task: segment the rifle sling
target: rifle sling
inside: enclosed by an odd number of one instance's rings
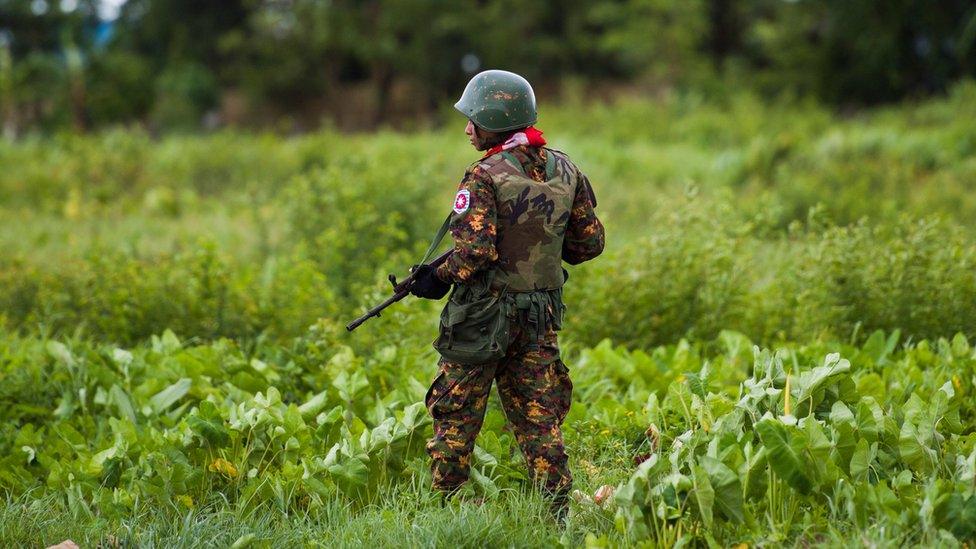
[[[449,213],[435,235],[425,254],[419,264],[427,264],[430,257],[440,244],[448,231],[452,216],[452,213]]]

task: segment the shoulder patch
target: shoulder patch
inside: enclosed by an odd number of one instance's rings
[[[453,210],[456,214],[461,214],[467,211],[470,206],[470,192],[466,189],[460,189],[457,194],[454,201]]]

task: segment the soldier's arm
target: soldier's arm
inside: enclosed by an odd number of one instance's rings
[[[499,258],[495,246],[497,231],[497,217],[494,187],[490,177],[483,169],[476,165],[467,171],[459,186],[450,228],[455,244],[454,252],[445,263],[438,268],[437,276],[447,282],[463,284],[470,280],[475,274],[489,266]],[[462,196],[465,203],[463,208],[459,201]]]
[[[580,180],[577,186],[573,204],[563,244],[562,259],[572,265],[578,264],[596,257],[602,253],[605,243],[605,229],[595,213],[596,199],[589,181],[586,176],[580,173]]]

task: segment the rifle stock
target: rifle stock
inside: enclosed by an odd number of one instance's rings
[[[365,314],[357,318],[346,326],[347,331],[352,331],[373,317],[379,317],[381,312],[393,304],[403,299],[410,294],[410,289],[415,279],[415,275],[412,271],[407,277],[397,284],[396,279],[391,273],[390,279],[394,284],[394,294],[384,301],[368,310]],[[436,269],[438,267],[446,261],[453,251],[453,249],[445,252],[431,261],[428,265]]]

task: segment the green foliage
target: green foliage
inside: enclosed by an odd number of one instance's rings
[[[590,491],[600,484],[620,483],[612,503],[575,502],[568,535],[579,544],[588,532],[628,542],[669,539],[766,542],[871,535],[874,521],[884,520],[888,538],[925,544],[952,535],[971,540],[974,441],[968,427],[976,417],[973,401],[976,356],[966,339],[924,341],[891,351],[880,365],[874,346],[819,345],[756,352],[753,363],[743,362],[736,334],[723,335],[725,350],[709,356],[690,344],[656,348],[648,356],[604,345],[567,358],[577,373],[573,409],[565,429],[579,488]],[[421,341],[412,335],[410,345],[382,347],[361,356],[341,344],[339,332],[313,331],[286,346],[259,344],[248,353],[227,339],[201,345],[181,341],[170,331],[134,348],[2,335],[0,351],[4,427],[0,431],[0,490],[10,501],[45,500],[83,525],[97,516],[102,522],[84,534],[138,539],[118,528],[148,508],[174,520],[217,520],[224,512],[243,517],[257,529],[262,516],[282,518],[285,528],[303,528],[304,521],[326,524],[331,536],[346,530],[331,522],[339,505],[348,520],[377,506],[395,514],[439,507],[418,487],[428,483],[423,442],[430,436],[429,420],[421,400],[431,356],[417,354]],[[512,438],[492,416],[500,413],[493,402],[477,451],[470,495],[488,499],[485,505],[519,505],[524,478]],[[7,510],[0,537],[13,544],[33,534],[9,528]],[[881,382],[881,401],[859,388],[875,377]],[[803,518],[798,507],[816,509],[826,521]],[[382,536],[403,536],[402,526],[390,523]],[[420,508],[400,511],[405,496]],[[19,511],[38,521],[44,511]],[[728,370],[743,379],[737,391]],[[617,521],[591,521],[615,512]],[[612,387],[601,390],[599,380],[610,380]]]
[[[217,84],[212,74],[203,66],[196,64],[186,64],[170,67],[157,78],[156,100],[151,117],[153,124],[163,129],[182,129],[191,130],[197,128],[206,112],[217,105]]]
[[[647,407],[651,452],[642,456],[645,460],[617,492],[619,534],[638,539],[648,536],[659,540],[676,521],[698,542],[720,539],[812,540],[824,535],[834,537],[872,529],[871,521],[883,518],[889,539],[914,539],[921,543],[945,540],[945,530],[971,537],[961,517],[968,512],[973,491],[969,462],[976,458],[973,437],[961,426],[960,418],[972,418],[973,407],[962,393],[972,389],[961,381],[971,376],[974,356],[967,350],[961,355],[951,353],[948,340],[939,340],[940,358],[925,368],[925,379],[914,385],[906,403],[904,393],[892,394],[882,402],[858,392],[859,381],[873,374],[870,360],[853,364],[830,353],[821,365],[808,370],[804,361],[820,348],[801,348],[773,354],[756,348],[753,374],[741,384],[736,400],[721,391],[701,394],[688,388],[694,378],[674,381],[660,405],[655,398]],[[922,342],[917,348],[906,347],[889,379],[914,376],[914,363],[928,353],[929,342]],[[816,525],[797,513],[798,508],[814,509],[820,505],[825,521]],[[963,339],[957,338],[962,353]]]
[[[7,125],[13,123],[12,117],[14,112],[24,121],[19,124],[31,124],[48,131],[68,125],[70,118],[67,90],[68,79],[64,65],[55,55],[34,52],[17,61],[10,72],[7,98],[12,104],[5,115]]]
[[[31,330],[110,335],[116,341],[126,343],[143,340],[154,334],[156,326],[164,325],[208,339],[223,337],[253,338],[262,334],[279,336],[302,331],[319,316],[326,313],[336,305],[333,290],[311,261],[298,256],[268,259],[262,263],[241,267],[232,263],[205,241],[198,241],[195,247],[166,258],[144,259],[106,250],[95,250],[84,260],[63,265],[71,275],[47,273],[5,262],[0,267],[0,276],[7,289],[2,300],[5,322]],[[59,311],[53,316],[44,311]]]
[[[762,56],[769,64],[759,71],[761,84],[779,89],[785,86],[804,92],[813,92],[830,102],[876,102],[896,99],[906,92],[933,91],[962,71],[972,70],[973,44],[969,28],[976,14],[966,2],[951,2],[941,5],[945,10],[933,10],[930,3],[922,1],[905,1],[881,5],[873,2],[835,2],[819,0],[807,2],[755,2],[752,6],[741,10],[747,18],[754,21],[746,33],[746,49]]]
[[[439,2],[434,0],[394,1],[228,0],[219,4],[181,0],[126,0],[114,21],[99,21],[97,0],[82,0],[62,6],[52,0],[22,1],[0,5],[0,42],[8,43],[13,65],[13,112],[1,115],[13,133],[51,132],[71,124],[82,130],[86,119],[97,126],[141,122],[162,130],[210,127],[217,122],[308,131],[327,120],[347,128],[375,128],[390,124],[428,122],[478,69],[502,68],[526,75],[545,97],[560,91],[589,99],[638,91],[666,95],[672,89],[691,90],[718,98],[746,88],[768,97],[814,97],[831,105],[864,105],[944,92],[960,79],[976,77],[976,10],[964,0],[910,0],[881,4],[870,0],[734,1],[726,0],[579,0],[531,3],[508,0]],[[219,97],[222,117],[213,110]]]
[[[130,52],[109,52],[92,58],[87,76],[88,109],[93,122],[97,125],[125,122],[144,117],[150,110],[154,101],[153,78],[151,67],[144,63],[142,58]]]
[[[687,81],[703,69],[704,60],[698,50],[701,45],[701,37],[708,32],[706,2],[697,0],[691,1],[632,0],[627,2],[613,3],[595,3],[586,10],[588,23],[597,25],[605,30],[596,40],[598,50],[614,60],[623,74],[633,75],[645,72],[658,81],[671,82]]]
[[[206,538],[224,543],[410,546],[468,540],[470,545],[833,544],[859,539],[878,544],[956,545],[972,541],[976,361],[972,344],[976,322],[976,248],[968,221],[976,210],[966,184],[972,174],[972,129],[963,115],[974,112],[974,86],[966,83],[946,99],[870,112],[855,120],[836,117],[815,104],[773,103],[743,93],[716,103],[688,93],[665,101],[549,109],[542,123],[554,145],[569,152],[593,181],[609,236],[605,256],[573,269],[568,285],[563,359],[572,371],[575,394],[564,432],[578,489],[566,531],[550,525],[545,504],[527,485],[524,467],[497,398],[492,398],[472,461],[472,479],[458,501],[442,507],[429,486],[424,443],[431,433],[423,398],[436,361],[429,344],[438,304],[410,299],[350,335],[342,324],[389,294],[386,272],[403,272],[421,253],[448,206],[470,152],[459,133],[345,135],[330,131],[293,138],[232,133],[154,139],[139,130],[32,138],[0,148],[0,247],[0,498],[0,544],[14,546],[69,537],[86,542],[179,545]],[[601,486],[617,486],[614,498],[592,497]],[[753,342],[778,351],[753,351]]]
[[[549,109],[542,123],[556,146],[570,152],[594,183],[609,234],[607,253],[598,262],[573,269],[566,296],[571,311],[566,334],[589,347],[607,338],[635,349],[684,339],[712,339],[730,327],[758,341],[860,338],[878,329],[919,339],[960,331],[972,337],[976,319],[973,232],[965,221],[976,214],[976,202],[967,187],[973,171],[969,141],[976,142],[964,113],[974,112],[974,85],[960,85],[949,99],[875,112],[856,122],[835,118],[814,105],[763,104],[745,94],[718,105],[689,95],[665,103],[625,102],[609,107]],[[349,136],[328,132],[291,139],[223,132],[204,137],[172,137],[155,142],[142,132],[114,131],[92,137],[37,138],[0,148],[2,214],[13,221],[0,227],[0,242],[9,253],[0,260],[0,295],[8,328],[72,334],[80,325],[93,338],[130,344],[169,328],[203,337],[295,337],[322,316],[352,317],[381,290],[386,273],[400,273],[419,257],[443,214],[470,152],[450,132]],[[408,321],[422,323],[426,308]]]

